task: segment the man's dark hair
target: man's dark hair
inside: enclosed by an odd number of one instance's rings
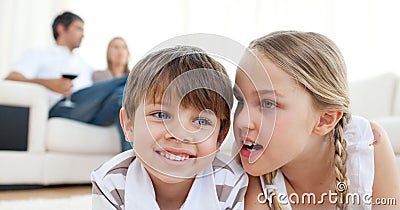
[[[71,24],[73,22],[76,20],[80,20],[80,21],[84,22],[82,18],[75,14],[71,12],[64,12],[56,17],[52,25],[53,35],[56,41],[59,35],[56,28],[57,28],[58,25],[61,24],[63,25],[65,29],[69,29],[68,28]]]

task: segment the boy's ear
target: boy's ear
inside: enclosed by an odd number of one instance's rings
[[[120,123],[125,136],[125,139],[129,142],[133,142],[133,124],[131,120],[128,117],[124,108],[122,107],[120,110],[120,116],[119,114],[120,119]]]
[[[313,132],[315,134],[319,136],[323,136],[330,132],[336,125],[342,117],[343,116],[343,112],[342,111],[334,110],[330,110],[326,111],[322,111],[317,123],[316,124],[314,127]]]

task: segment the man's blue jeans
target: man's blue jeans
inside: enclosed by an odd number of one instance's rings
[[[120,135],[121,143],[121,150],[124,151],[132,148],[130,144],[125,139],[124,134],[120,125],[119,115],[119,111],[122,105],[122,100],[124,88],[127,77],[127,75],[125,76],[97,83],[87,88],[78,91],[72,94],[71,99],[75,104],[73,108],[61,106],[60,102],[66,99],[58,101],[50,110],[49,117],[59,117],[71,119],[95,125],[106,126],[116,124]]]

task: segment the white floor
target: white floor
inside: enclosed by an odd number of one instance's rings
[[[36,210],[55,210],[53,209],[62,210],[91,210],[91,197],[90,193],[85,195],[79,195],[66,198],[45,198],[47,199],[38,198],[22,200],[8,200],[0,201],[0,210],[19,210],[23,209]]]

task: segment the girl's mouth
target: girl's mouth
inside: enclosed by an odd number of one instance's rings
[[[262,152],[264,147],[262,145],[258,144],[254,143],[256,142],[250,141],[245,139],[245,140],[242,141],[243,145],[240,151],[241,156],[249,159],[251,154],[252,156],[260,152]]]
[[[260,150],[264,147],[262,145],[258,144],[255,143],[250,141],[244,140],[243,142],[243,146],[250,152],[255,152],[256,150]]]

